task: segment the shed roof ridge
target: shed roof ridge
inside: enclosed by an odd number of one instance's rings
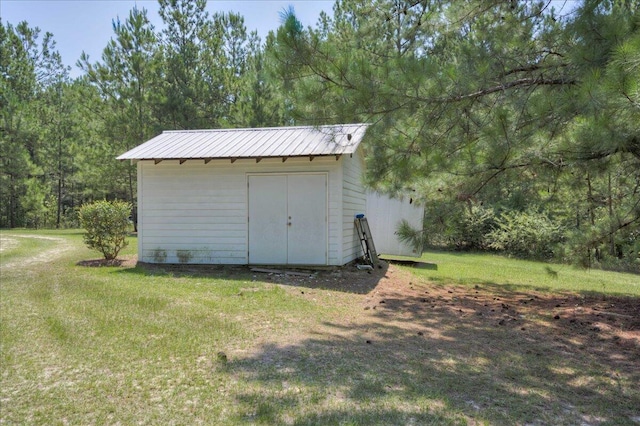
[[[163,130],[163,133],[202,133],[225,132],[256,131],[256,132],[272,130],[285,131],[289,130],[312,129],[332,128],[357,127],[367,126],[370,124],[364,123],[348,123],[344,124],[324,125],[317,126],[313,125],[290,126],[274,127],[243,128],[232,128],[210,129],[196,129],[174,130]]]

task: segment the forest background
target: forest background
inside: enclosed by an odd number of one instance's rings
[[[246,29],[242,15],[206,12],[206,0],[159,0],[163,30],[155,30],[145,9],[133,8],[126,19],[113,22],[113,36],[97,62],[84,55],[77,61],[83,74],[73,79],[56,50],[54,36],[26,23],[0,22],[0,227],[76,227],[78,206],[98,199],[121,199],[135,203],[136,166],[115,160],[116,156],[167,129],[232,128],[369,122],[366,144],[367,185],[390,194],[408,193],[425,207],[425,229],[417,230],[403,226],[400,233],[407,241],[457,249],[493,250],[528,258],[547,259],[640,273],[640,4],[639,0],[580,1],[571,14],[559,16],[548,1],[482,0],[467,2],[436,0],[337,0],[331,14],[323,13],[315,26],[303,28],[292,9],[282,11],[281,26],[263,40]]]

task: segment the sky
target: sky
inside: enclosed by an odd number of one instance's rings
[[[27,21],[30,27],[39,27],[43,36],[45,32],[51,32],[65,64],[71,66],[71,77],[77,77],[82,73],[75,65],[83,51],[89,55],[91,62],[99,61],[102,51],[113,35],[112,20],[118,17],[123,21],[127,18],[131,9],[135,6],[147,9],[149,18],[157,30],[161,28],[162,22],[158,14],[158,0],[0,0],[0,18],[4,24],[9,23],[15,26],[22,21]],[[221,1],[209,0],[207,7],[209,13],[232,11],[243,15],[248,32],[256,30],[263,40],[270,30],[275,30],[280,24],[280,12],[293,5],[297,16],[304,26],[315,26],[322,10],[332,15],[333,0],[249,0]]]
[[[113,35],[112,20],[119,17],[123,21],[127,18],[131,9],[136,6],[141,9],[146,7],[150,19],[158,31],[163,25],[158,13],[158,0],[0,0],[0,18],[4,24],[9,23],[15,26],[22,21],[27,21],[30,27],[39,27],[43,36],[46,31],[52,33],[64,63],[71,67],[70,75],[75,78],[83,72],[75,65],[83,51],[89,55],[91,62],[99,61],[102,51]],[[332,15],[334,0],[209,0],[207,8],[209,13],[233,11],[242,15],[245,19],[245,24],[249,32],[256,30],[263,41],[270,30],[275,30],[280,24],[280,12],[293,5],[297,16],[304,26],[315,26],[322,10]],[[551,4],[558,10],[572,10],[578,2],[574,0],[551,0]]]

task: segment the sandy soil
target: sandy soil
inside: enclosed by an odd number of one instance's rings
[[[15,248],[19,243],[19,242],[16,238],[3,235],[0,235],[0,252],[1,252]]]
[[[0,241],[2,248],[1,250],[7,250],[14,247],[19,244],[19,238],[29,238],[53,241],[57,243],[55,247],[39,252],[27,257],[22,257],[18,259],[4,263],[0,266],[4,269],[24,268],[37,263],[42,263],[49,262],[58,258],[63,255],[66,251],[70,250],[72,246],[67,240],[60,238],[37,235],[2,235]]]

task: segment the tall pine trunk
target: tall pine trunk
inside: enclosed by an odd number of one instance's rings
[[[57,202],[56,225],[56,229],[60,228],[62,208],[62,192],[63,184],[62,155],[62,143],[60,137],[58,140],[58,168],[57,191]]]

